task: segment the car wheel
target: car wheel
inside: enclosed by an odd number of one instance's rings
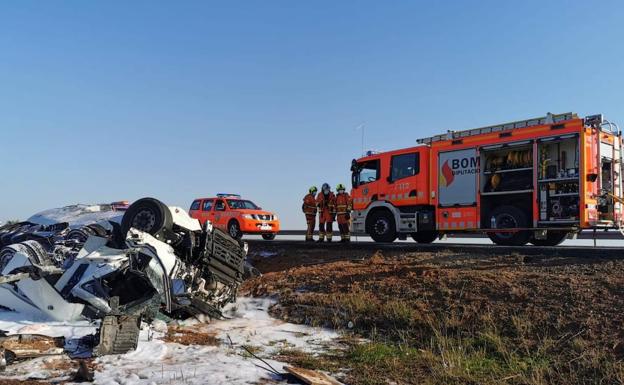
[[[274,233],[270,233],[266,234],[262,234],[262,238],[265,240],[274,240],[276,236],[276,234]]]
[[[171,212],[167,206],[159,200],[152,198],[142,198],[130,205],[126,211],[122,219],[121,228],[123,236],[125,237],[129,229],[133,228],[150,234],[159,239],[164,231],[171,230],[173,223]]]
[[[239,223],[235,220],[233,220],[229,222],[228,227],[228,233],[232,238],[236,239],[240,239],[242,236],[242,232],[241,232]]]
[[[494,217],[496,224],[496,228],[500,229],[513,228],[524,228],[528,227],[528,220],[526,214],[518,208],[513,206],[500,206],[491,212],[490,217]],[[491,232],[487,233],[488,237],[497,245],[512,246],[518,246],[525,245],[529,240],[531,235],[530,232],[525,230],[526,231],[506,232]]]
[[[433,242],[437,239],[439,234],[435,231],[418,231],[420,232],[412,233],[412,235],[411,235],[414,241],[418,243],[424,244],[428,244]]]
[[[546,239],[536,239],[534,238],[530,240],[530,243],[536,246],[556,246],[562,243],[566,238],[569,232],[563,231],[548,231],[547,234]]]
[[[393,242],[397,236],[394,217],[389,212],[384,210],[385,211],[378,211],[373,213],[368,221],[368,229],[367,233],[371,236],[371,238],[377,242]]]

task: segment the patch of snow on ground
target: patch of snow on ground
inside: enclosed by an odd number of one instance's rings
[[[214,333],[221,342],[220,346],[186,346],[175,343],[168,343],[161,340],[164,335],[162,325],[157,323],[159,332],[152,331],[153,338],[149,338],[150,331],[146,327],[141,333],[137,350],[121,355],[104,356],[97,359],[102,369],[95,373],[95,384],[114,385],[187,384],[191,385],[210,384],[224,384],[233,385],[254,384],[263,379],[278,379],[257,365],[265,365],[243,353],[241,345],[250,346],[274,368],[281,372],[284,364],[269,358],[282,348],[294,348],[312,352],[324,350],[339,335],[331,330],[287,323],[273,318],[268,313],[269,307],[274,304],[274,300],[242,297],[234,304],[228,305],[223,314],[230,319],[201,324],[196,321],[180,322],[185,326],[192,326],[200,332]],[[84,323],[61,324],[51,323],[42,324],[20,321],[16,318],[6,317],[11,312],[0,312],[0,329],[16,332],[27,326],[38,333],[58,336],[74,337],[94,332]],[[21,363],[22,373],[27,370],[41,378],[45,371],[41,359]]]
[[[43,225],[49,225],[62,222],[68,222],[71,227],[79,227],[95,223],[103,224],[106,226],[108,221],[111,221],[120,223],[125,211],[114,211],[110,205],[90,205],[78,204],[59,208],[46,210],[38,213],[30,217],[27,221]]]

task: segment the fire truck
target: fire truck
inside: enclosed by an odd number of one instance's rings
[[[583,118],[574,113],[550,114],[542,117],[468,130],[456,131],[417,140],[418,146],[381,153],[368,152],[364,157],[351,161],[353,199],[352,230],[356,233],[366,233],[378,242],[390,242],[410,236],[419,243],[429,243],[448,233],[485,233],[495,244],[517,246],[529,243],[540,246],[555,246],[583,229],[620,229],[622,225],[622,139],[618,126],[597,114]]]

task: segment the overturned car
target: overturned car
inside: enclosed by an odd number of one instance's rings
[[[159,311],[169,316],[182,318],[201,313],[218,317],[223,306],[235,300],[237,289],[243,280],[245,269],[246,245],[214,227],[208,222],[203,226],[180,208],[167,206],[154,198],[143,198],[129,206],[120,223],[111,222],[106,226],[89,226],[78,229],[71,229],[61,224],[45,227],[25,225],[9,238],[5,227],[5,245],[0,252],[0,306],[26,314],[43,315],[54,320],[65,321],[80,319],[102,319],[97,353],[102,354],[123,352],[135,348],[140,321],[153,319]],[[13,239],[20,242],[9,243]]]

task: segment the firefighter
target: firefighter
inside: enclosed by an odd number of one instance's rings
[[[304,212],[306,218],[307,226],[306,236],[305,239],[307,243],[313,241],[313,234],[315,226],[317,210],[316,198],[315,197],[317,190],[316,185],[309,188],[309,192],[303,199],[302,211]]]
[[[335,204],[338,224],[340,232],[341,238],[341,243],[350,242],[350,215],[352,208],[352,200],[350,196],[346,191],[345,186],[339,183],[336,188],[337,192],[335,200]]]
[[[331,243],[333,230],[332,228],[332,224],[335,219],[335,196],[328,183],[324,183],[321,190],[318,194],[316,199],[319,215],[319,237],[318,242],[324,242],[325,238]]]

